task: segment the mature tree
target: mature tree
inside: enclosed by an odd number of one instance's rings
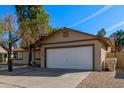
[[[120,51],[122,47],[123,45],[124,47],[124,31],[123,30],[119,30],[117,31],[110,36],[113,36],[115,43],[115,51]]]
[[[3,47],[7,49],[8,53],[8,70],[11,71],[12,71],[12,56],[11,58],[12,54],[12,47],[15,42],[19,39],[18,36],[18,30],[17,32],[15,26],[16,26],[15,22],[16,23],[14,19],[15,19],[15,17],[11,15],[7,16],[5,18],[1,18],[0,21],[0,43]]]
[[[103,38],[104,36],[105,38],[106,32],[104,28],[100,29],[102,30],[99,30],[97,34],[98,36]]]
[[[31,50],[32,48],[32,44],[33,44],[42,37],[43,38],[44,38],[50,34],[51,33],[57,30],[49,25],[49,20],[50,16],[46,13],[48,12],[45,12],[44,6],[38,5],[39,6],[33,5],[24,5],[26,6],[19,5],[21,6],[16,6],[16,12],[18,19],[20,36],[22,37],[21,43],[21,47],[29,47],[29,65],[31,65],[32,58],[32,54]]]
[[[16,13],[18,18],[19,28],[21,34],[20,34],[22,37],[22,45],[23,47],[27,46],[26,47],[30,45],[31,44],[32,44],[42,36],[46,36],[53,31],[55,31],[55,29],[51,27],[48,23],[50,17],[49,16],[47,13],[48,12],[45,12],[44,6],[38,5],[39,6],[33,5],[25,5],[27,6],[19,5],[21,6],[16,6]]]

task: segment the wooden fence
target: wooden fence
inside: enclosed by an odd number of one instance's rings
[[[124,69],[124,52],[118,52],[117,54],[116,52],[117,64],[117,68]],[[107,58],[111,58],[115,57],[115,53],[110,53],[112,52],[108,53],[110,52],[107,53]]]

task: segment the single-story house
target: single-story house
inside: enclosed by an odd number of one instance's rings
[[[13,63],[20,64],[28,64],[29,60],[29,53],[28,49],[19,48],[15,48],[14,50],[13,48]],[[32,56],[33,54],[32,58],[32,62],[36,63],[34,62],[36,62],[38,66],[40,63],[40,49],[36,49],[34,50],[36,51],[32,50]]]
[[[59,29],[59,30],[49,35],[47,38],[43,39],[39,39],[34,45],[35,49],[34,47],[32,51],[32,55],[29,56],[29,51],[25,50],[18,51],[20,50],[15,51],[17,49],[14,49],[15,53],[23,53],[18,55],[20,55],[18,60],[14,60],[14,61],[19,62],[19,60],[22,62],[28,62],[30,57],[31,57],[31,62],[36,62],[38,58],[39,65],[40,63],[41,68],[56,68],[73,69],[77,69],[96,70],[102,70],[104,67],[106,57],[106,53],[112,50],[110,48],[111,44],[110,42],[99,37],[94,35],[68,28],[62,28],[64,29]],[[35,56],[36,58],[35,60]],[[37,49],[39,50],[36,50]]]
[[[7,52],[1,45],[0,47],[0,63],[5,62],[7,62]]]

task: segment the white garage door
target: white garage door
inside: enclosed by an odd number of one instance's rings
[[[87,46],[85,47],[81,47],[65,48],[61,48],[47,49],[47,56],[46,54],[47,58],[47,68],[60,68],[75,69],[85,69],[92,70],[93,66],[92,68],[93,64],[93,47],[91,46]]]

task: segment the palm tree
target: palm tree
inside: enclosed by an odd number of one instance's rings
[[[104,38],[106,34],[106,32],[104,28],[102,28],[102,29],[98,31],[97,36]]]

